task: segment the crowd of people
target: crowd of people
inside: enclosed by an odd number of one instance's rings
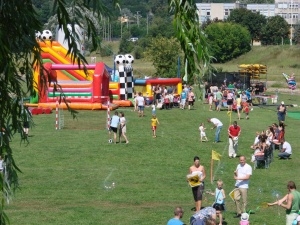
[[[200,162],[200,158],[195,155],[193,165],[189,169],[189,173],[187,179],[191,187],[192,193],[195,203],[195,213],[190,217],[189,221],[191,225],[223,225],[223,215],[222,213],[225,209],[225,202],[226,196],[225,191],[223,188],[223,180],[217,180],[217,185],[214,192],[208,191],[205,193],[213,195],[215,199],[211,207],[202,207],[202,201],[204,193],[205,186],[206,172],[205,168]],[[236,215],[233,217],[240,218],[245,221],[245,215],[247,204],[247,196],[250,178],[252,174],[252,167],[246,163],[246,156],[240,156],[240,161],[236,168],[234,172],[233,178],[234,182],[234,198],[236,206]],[[184,224],[181,220],[183,216],[183,211],[181,207],[176,207],[174,213],[175,217],[168,221],[167,225],[180,225]]]
[[[143,105],[149,107],[150,105],[153,107],[161,109],[171,109],[176,107],[177,108],[184,109],[188,108],[189,109],[194,106],[195,99],[195,95],[191,86],[187,85],[183,85],[183,89],[181,93],[178,93],[175,87],[173,86],[165,86],[157,85],[152,87],[152,94],[153,98],[151,99],[148,92],[147,94],[146,92],[146,96],[142,96],[141,92],[135,94],[134,96],[135,110],[137,110],[138,106],[142,102],[136,102],[137,97],[142,97],[143,99],[144,100],[140,99],[139,101],[144,101]]]
[[[219,225],[223,224],[223,217],[222,213],[225,209],[225,202],[226,196],[222,180],[217,180],[217,186],[214,192],[208,191],[206,193],[214,195],[215,199],[211,207],[202,207],[202,201],[205,188],[206,171],[204,166],[200,162],[200,158],[195,155],[193,164],[189,169],[189,175],[197,185],[191,186],[192,193],[195,204],[194,208],[195,212],[189,219],[190,225],[206,225],[208,224]],[[252,166],[247,163],[244,155],[238,156],[238,142],[242,130],[236,120],[227,128],[228,140],[228,158],[234,158],[239,157],[239,163],[233,173],[234,188],[230,195],[234,200],[236,208],[236,213],[234,217],[242,219],[240,224],[248,224],[249,215],[246,212],[248,201],[248,197],[249,181],[252,175]],[[267,150],[273,152],[278,149],[278,156],[281,160],[290,158],[292,151],[291,145],[286,141],[285,132],[286,126],[284,122],[287,111],[286,105],[282,102],[277,108],[278,124],[274,123],[262,131],[256,133],[255,140],[251,148],[253,151],[251,162],[255,162],[259,157],[263,157]],[[215,111],[221,111],[220,105],[226,100],[229,112],[233,111],[234,104],[240,121],[240,110],[247,112],[246,119],[252,106],[251,96],[254,94],[261,94],[265,90],[260,83],[256,89],[239,92],[233,84],[229,84],[222,92],[222,88],[210,87],[211,93],[207,95],[211,111],[212,109],[211,101],[215,104]],[[153,89],[155,100],[152,105],[152,116],[151,120],[152,136],[156,138],[156,130],[159,123],[158,119],[156,115],[156,110],[162,102],[162,99],[169,98],[168,101],[163,100],[166,109],[174,107],[174,100],[173,89],[157,86]],[[288,185],[289,193],[283,198],[273,203],[269,203],[269,206],[275,205],[279,205],[287,209],[287,225],[291,221],[295,220],[295,210],[300,210],[300,193],[297,192],[295,184],[291,181]],[[119,113],[115,111],[115,115],[111,119],[110,130],[114,135],[114,143],[117,143],[117,134],[119,129],[119,143],[122,136],[127,144],[129,143],[126,134],[126,120],[123,112]],[[191,87],[185,85],[182,92],[179,97],[179,107],[183,109],[192,107],[195,96]],[[211,130],[215,129],[214,143],[220,142],[220,134],[224,124],[217,118],[208,118],[206,121],[212,124]],[[143,117],[147,99],[143,97],[140,91],[135,98],[135,108],[138,112],[138,117]],[[181,225],[184,212],[181,207],[176,207],[174,211],[174,217],[169,220],[167,225]],[[208,141],[205,124],[203,122],[199,124],[200,142]],[[244,110],[246,105],[249,110]],[[190,178],[186,178],[190,182]]]
[[[216,187],[215,192],[206,192],[215,196],[215,201],[212,207],[208,207],[202,208],[202,200],[205,187],[205,182],[206,174],[204,166],[200,164],[200,158],[196,156],[194,159],[194,163],[189,169],[189,176],[195,183],[195,175],[199,179],[196,181],[200,184],[192,187],[191,185],[193,197],[195,202],[195,209],[196,213],[190,218],[190,224],[204,225],[207,224],[216,224],[221,225],[223,222],[222,212],[225,208],[225,200],[226,196],[223,187],[223,181],[219,180]],[[281,159],[286,159],[290,157],[292,153],[291,145],[285,140],[285,123],[286,107],[283,102],[277,107],[278,123],[274,123],[265,130],[257,133],[254,144],[250,148],[254,150],[251,161],[255,160],[257,156],[262,155],[267,149],[271,149],[272,153],[277,149],[279,150],[278,157]],[[240,224],[249,224],[249,216],[246,212],[248,201],[248,197],[249,181],[252,175],[252,166],[246,162],[246,157],[243,155],[239,157],[239,162],[233,174],[233,179],[235,180],[234,189],[231,196],[234,200],[236,207],[236,213],[235,218],[240,218],[241,220]],[[269,203],[270,206],[278,204],[287,209],[287,225],[294,220],[294,224],[300,224],[300,215],[296,221],[295,218],[295,212],[300,210],[300,193],[298,197],[298,192],[295,192],[295,185],[292,181],[288,183],[289,194],[282,199],[274,203]],[[228,148],[228,154],[229,158],[233,158],[237,157],[238,149],[238,141],[242,130],[237,121],[233,121],[227,130],[229,143]],[[208,122],[213,124],[212,129],[216,129],[214,142],[216,143],[220,142],[220,133],[223,127],[223,123],[218,118],[208,118]],[[203,122],[199,125],[200,141],[208,141],[205,130],[207,130]],[[168,223],[168,225],[183,224],[179,218],[180,223]]]

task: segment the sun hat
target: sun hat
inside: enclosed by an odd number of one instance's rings
[[[244,221],[248,221],[249,219],[249,214],[247,213],[242,213],[241,216],[241,220]]]

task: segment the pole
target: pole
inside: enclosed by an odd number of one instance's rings
[[[56,99],[56,115],[55,119],[56,117],[55,126],[56,130],[58,130],[58,118],[59,120],[58,115],[58,107],[59,103],[58,105],[58,99]]]
[[[110,127],[110,100],[108,95],[107,104],[107,128],[109,131]]]
[[[290,45],[292,45],[292,34],[293,36],[292,31],[292,27],[293,29],[292,24],[292,0],[291,0],[290,9]]]
[[[213,183],[213,159],[211,159],[211,169],[210,167],[211,172],[210,177],[211,183]]]
[[[121,39],[122,37],[122,21],[123,17],[122,15],[120,20],[121,24]]]

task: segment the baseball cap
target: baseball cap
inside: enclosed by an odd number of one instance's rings
[[[281,104],[284,105],[284,101],[282,101]]]

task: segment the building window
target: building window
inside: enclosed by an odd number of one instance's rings
[[[288,8],[288,4],[286,3],[278,3],[278,8],[283,9],[287,9]]]

